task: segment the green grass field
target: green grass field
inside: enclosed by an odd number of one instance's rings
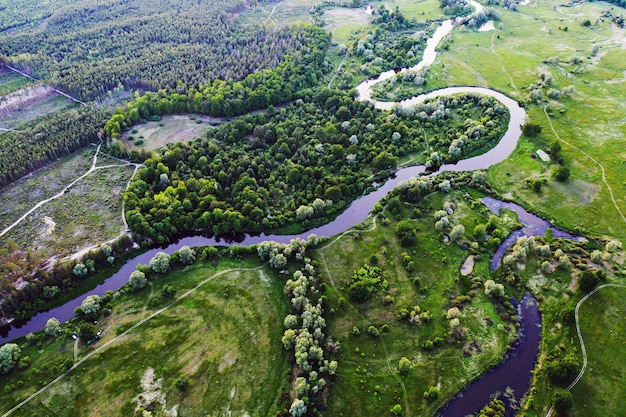
[[[626,399],[621,395],[614,394],[626,377],[626,342],[623,336],[626,332],[626,308],[623,303],[626,292],[626,288],[613,288],[609,287],[600,290],[583,304],[580,309],[581,328],[588,356],[588,368],[580,382],[573,388],[574,406],[571,416],[580,417],[584,416],[595,417],[614,415],[619,415],[626,407]]]
[[[394,232],[396,221],[384,226],[379,218],[375,230],[350,233],[338,239],[333,243],[314,252],[314,258],[320,262],[320,273],[329,288],[328,295],[332,308],[329,323],[329,333],[340,342],[340,369],[330,391],[328,416],[360,416],[387,415],[394,404],[400,404],[405,415],[431,415],[462,387],[483,372],[491,364],[497,363],[512,335],[495,310],[492,301],[479,290],[469,305],[462,309],[461,326],[467,331],[467,338],[460,342],[450,337],[450,329],[446,314],[451,296],[466,294],[471,277],[481,277],[483,281],[489,278],[488,261],[490,255],[486,252],[475,266],[473,274],[468,277],[460,276],[460,267],[469,253],[455,244],[442,244],[442,235],[434,232],[434,220],[431,215],[422,212],[440,210],[444,200],[455,202],[454,219],[471,231],[476,224],[487,221],[485,215],[472,209],[457,195],[434,194],[418,206],[412,213],[405,208],[398,217],[411,219],[417,230],[417,246],[410,248],[400,247]],[[378,292],[363,304],[351,302],[346,291],[342,290],[342,282],[365,263],[369,263],[375,255],[389,285],[388,291]],[[428,311],[433,320],[428,323],[418,325],[396,319],[395,315],[402,308],[411,309],[418,304],[422,312]],[[413,362],[408,375],[401,375],[398,370],[399,361],[404,356]],[[423,393],[432,386],[439,387],[440,395],[436,401],[424,399]],[[437,337],[447,341],[440,347],[429,351],[422,346]],[[389,332],[381,331],[380,337],[371,337],[367,330],[371,324],[380,330],[384,324],[389,325]],[[415,260],[415,269],[409,272],[405,269],[405,254]],[[463,355],[473,345],[480,346],[481,354]],[[419,291],[412,281],[417,275],[427,291]],[[395,301],[386,307],[381,300],[384,294],[391,295]],[[360,336],[353,335],[353,326],[359,327]]]
[[[130,331],[87,359],[60,381],[12,415],[29,416],[44,412],[59,416],[111,415],[132,415],[138,407],[140,395],[154,406],[154,415],[168,415],[164,412],[176,409],[179,415],[197,416],[212,415],[237,415],[266,416],[273,415],[283,407],[282,401],[288,398],[290,367],[288,356],[281,343],[283,317],[287,311],[287,303],[282,291],[282,283],[270,269],[256,267],[261,263],[255,258],[243,261],[221,260],[218,267],[198,262],[190,267],[170,273],[153,281],[139,293],[114,298],[112,314],[97,325],[105,331],[103,339],[89,348],[80,343],[79,359],[116,337],[118,333],[160,309],[168,307],[165,311]],[[1,411],[6,411],[21,398],[42,386],[52,375],[45,375],[40,369],[47,359],[51,364],[71,354],[73,347],[63,338],[42,343],[41,353],[50,352],[49,356],[33,352],[33,363],[28,369],[13,373],[2,382],[16,386],[10,394],[2,393]],[[177,298],[209,277],[214,277],[189,295],[173,303],[159,296],[164,285],[175,286]],[[180,374],[189,377],[189,386],[182,392],[174,385]],[[218,274],[232,267],[253,269]],[[26,381],[29,388],[17,389],[18,380]],[[70,352],[63,355],[56,353],[62,344]],[[41,376],[33,375],[36,368]]]
[[[37,209],[18,225],[0,238],[0,243],[12,240],[22,247],[42,251],[50,256],[64,256],[72,254],[85,247],[106,241],[118,235],[124,229],[121,217],[121,195],[134,171],[134,165],[124,165],[103,168],[95,171],[77,183],[61,197],[50,201]],[[43,169],[7,187],[0,195],[1,230],[10,225],[38,203],[59,193],[66,186],[88,170],[93,160],[95,148],[90,146]],[[119,161],[100,153],[97,166],[102,167],[109,164],[122,165]]]
[[[12,71],[4,69],[6,70],[0,70],[0,97],[15,91],[19,90],[36,83],[36,81],[20,75]]]
[[[204,137],[207,129],[211,127],[208,123],[220,123],[223,119],[197,115],[170,115],[163,116],[161,121],[157,122],[150,121],[142,124],[135,125],[132,131],[126,132],[122,135],[122,139],[129,149],[142,149],[153,150],[165,146],[171,142],[186,142],[199,137]],[[139,145],[135,145],[140,140],[144,141]]]
[[[477,32],[456,28],[448,47],[437,59],[430,72],[427,86],[432,89],[447,85],[478,84],[501,90],[519,100],[527,100],[529,85],[539,81],[538,66],[549,70],[553,77],[552,88],[561,89],[572,84],[576,90],[570,97],[548,100],[550,119],[561,142],[566,162],[572,172],[571,180],[563,185],[548,181],[548,185],[540,195],[525,188],[523,180],[529,176],[538,176],[546,170],[529,157],[529,153],[558,139],[551,128],[542,106],[528,103],[527,110],[531,121],[542,126],[543,132],[535,142],[522,138],[520,145],[512,157],[489,170],[489,180],[501,193],[510,193],[515,200],[530,206],[567,227],[579,226],[593,235],[607,235],[625,238],[624,220],[612,202],[606,185],[602,182],[601,167],[593,158],[601,164],[621,212],[626,212],[626,186],[621,177],[622,167],[626,156],[621,149],[621,140],[626,133],[623,116],[626,112],[626,103],[621,99],[626,93],[623,69],[618,63],[626,61],[626,50],[620,42],[621,36],[611,25],[609,18],[600,18],[611,6],[603,3],[585,3],[572,7],[559,6],[553,9],[547,2],[537,1],[514,12],[501,9],[503,28],[488,32]],[[561,58],[558,65],[541,64],[543,60],[555,56]],[[594,22],[589,28],[580,24],[587,18]],[[580,64],[568,64],[573,56],[582,60]],[[595,57],[591,56],[594,46],[600,47]]]

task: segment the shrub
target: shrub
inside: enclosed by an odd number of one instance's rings
[[[399,366],[398,367],[400,374],[405,375],[407,375],[410,370],[411,366],[411,362],[408,358],[404,357],[402,357],[399,362]]]
[[[573,404],[573,399],[572,395],[568,390],[564,389],[555,389],[554,393],[552,398],[555,409],[560,412],[568,410],[572,408]]]
[[[427,398],[433,400],[439,397],[439,390],[437,387],[433,386],[431,386],[423,394],[424,398]]]
[[[134,291],[138,291],[145,287],[147,284],[147,280],[145,274],[140,271],[136,270],[131,273],[129,280],[129,284]]]
[[[155,272],[162,274],[166,273],[170,267],[169,260],[169,255],[164,252],[159,252],[150,260],[149,264],[151,269]]]

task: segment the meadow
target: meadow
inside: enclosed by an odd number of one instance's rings
[[[160,121],[148,121],[141,124],[135,125],[131,131],[123,133],[121,137],[129,150],[136,149],[154,150],[163,147],[172,142],[187,142],[195,139],[204,137],[207,129],[224,122],[226,119],[197,115],[189,114],[191,115],[171,115],[163,116]]]
[[[104,167],[93,172],[78,182],[58,198],[51,200],[34,211],[18,225],[0,237],[0,244],[10,240],[16,242],[20,247],[40,251],[52,257],[63,257],[74,253],[87,246],[96,245],[117,236],[125,229],[121,216],[121,195],[134,172],[134,166],[125,164],[108,156],[101,154],[95,167]],[[0,195],[0,228],[4,229],[16,221],[39,202],[53,197],[90,168],[96,148],[95,145],[63,158],[50,166],[36,172],[5,188]]]
[[[99,321],[98,328],[103,330],[103,338],[94,344],[77,343],[77,367],[50,386],[41,394],[12,414],[16,416],[32,416],[38,414],[63,416],[104,415],[133,415],[141,406],[157,415],[167,415],[173,411],[179,415],[275,415],[288,397],[290,368],[288,353],[281,347],[282,320],[287,311],[287,304],[282,291],[283,282],[268,268],[262,267],[257,259],[235,260],[226,258],[219,261],[201,262],[154,279],[140,293],[115,295],[111,301],[112,313]],[[14,389],[0,393],[3,399],[0,409],[4,413],[20,399],[30,395],[54,378],[53,364],[73,358],[73,340],[62,335],[52,340],[41,335],[31,343],[22,339],[23,354],[32,357],[32,364],[26,369],[15,372],[2,381]],[[162,289],[167,285],[177,290],[173,298],[162,297]],[[183,390],[177,385],[183,375],[188,383]],[[64,325],[71,329],[75,323]]]
[[[491,250],[484,247],[478,256],[472,273],[466,276],[460,274],[461,266],[469,254],[456,243],[442,243],[443,235],[434,231],[434,214],[446,201],[454,205],[453,221],[464,225],[468,231],[487,220],[488,216],[484,211],[475,209],[460,193],[434,193],[415,207],[406,205],[398,212],[378,216],[372,225],[341,235],[313,253],[313,257],[320,262],[320,274],[328,287],[327,294],[331,308],[329,319],[329,333],[340,343],[339,358],[341,366],[330,390],[328,416],[359,416],[386,415],[395,404],[399,404],[406,415],[432,415],[463,387],[499,361],[515,334],[508,323],[502,319],[492,299],[481,291],[482,283],[490,277],[488,264]],[[365,264],[376,265],[382,269],[388,288],[378,291],[364,303],[352,301],[345,286],[351,275]],[[451,299],[470,293],[472,298],[462,310],[460,320],[465,336],[460,340],[456,339],[447,317]],[[417,243],[409,247],[402,247],[394,231],[400,219],[409,219],[417,232]],[[431,318],[414,325],[405,318],[398,317],[402,310],[411,311],[416,305]],[[428,398],[423,394],[434,386],[439,392],[438,398]],[[410,361],[410,370],[400,371],[400,360],[404,357]],[[371,325],[380,331],[376,338],[370,334]],[[408,269],[407,256],[414,261]],[[511,218],[503,224],[514,224]],[[419,276],[419,284],[414,283]]]
[[[539,0],[520,7],[518,12],[496,7],[502,18],[493,31],[480,32],[461,27],[454,30],[428,74],[426,88],[430,90],[453,85],[479,85],[497,89],[524,103],[531,122],[541,126],[543,132],[536,138],[522,137],[518,147],[509,159],[488,170],[488,180],[501,194],[538,212],[570,230],[577,226],[594,236],[613,236],[624,239],[626,185],[621,179],[622,166],[626,156],[622,151],[620,142],[626,133],[623,116],[626,112],[626,104],[620,98],[626,94],[625,76],[619,63],[626,61],[626,46],[623,41],[623,30],[612,24],[611,17],[624,11],[605,3],[584,3],[569,5],[563,2],[552,3]],[[553,166],[530,157],[539,149],[545,149],[555,141],[560,141],[565,162],[572,174],[568,182],[559,183],[551,180]],[[550,74],[550,82],[544,84],[541,104],[530,98],[532,87],[536,89],[542,81],[541,73]],[[539,194],[526,187],[526,178],[542,179],[545,185]],[[546,94],[550,89],[560,90],[573,85],[573,93],[550,99]],[[405,95],[418,93],[424,90],[401,86],[391,93]]]

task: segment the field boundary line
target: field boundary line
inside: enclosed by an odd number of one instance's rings
[[[87,104],[84,102],[52,86],[49,86],[56,92],[75,102],[86,106]],[[4,62],[4,66],[11,70],[37,82],[42,82],[42,81],[19,70],[5,63]]]

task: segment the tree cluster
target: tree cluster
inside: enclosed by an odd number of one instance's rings
[[[0,252],[0,294],[2,301],[0,308],[0,318],[24,318],[44,307],[46,303],[65,292],[70,291],[82,280],[94,273],[97,269],[110,267],[112,255],[121,254],[132,246],[132,241],[127,236],[111,245],[103,245],[99,248],[85,254],[81,260],[55,264],[51,268],[47,268],[43,254],[34,253],[30,251],[23,251],[16,245],[12,243],[7,244]],[[18,278],[22,278],[26,283],[18,287],[14,284]]]
[[[448,103],[452,109],[448,109],[442,102],[432,108],[432,112],[441,111],[441,120],[434,123],[426,113],[432,107],[427,103],[417,115],[405,111],[389,114],[377,111],[368,104],[357,101],[349,94],[324,88],[276,111],[272,106],[265,114],[248,114],[207,133],[207,138],[185,143],[171,144],[159,154],[151,156],[144,162],[146,167],[138,172],[125,196],[127,221],[133,231],[162,243],[178,233],[199,230],[210,233],[271,231],[298,221],[303,228],[316,224],[317,219],[331,217],[342,211],[350,201],[363,193],[373,179],[366,179],[372,172],[378,180],[396,168],[397,157],[433,149],[431,165],[461,159],[495,144],[509,114],[488,98],[460,96]],[[479,120],[469,119],[478,115],[467,111],[475,103],[486,112]],[[429,140],[424,139],[424,131],[433,132]]]
[[[326,324],[323,314],[322,300],[317,285],[318,280],[315,276],[315,271],[310,259],[304,258],[305,271],[296,270],[292,279],[287,280],[285,287],[285,293],[291,298],[292,312],[284,320],[285,330],[282,340],[284,347],[288,350],[293,350],[297,369],[297,376],[295,380],[296,397],[293,401],[289,409],[290,414],[295,417],[303,416],[308,412],[315,415],[313,410],[321,408],[322,392],[326,386],[328,378],[336,374],[337,366],[337,361],[325,359],[325,346],[330,342],[326,337],[324,332]]]

